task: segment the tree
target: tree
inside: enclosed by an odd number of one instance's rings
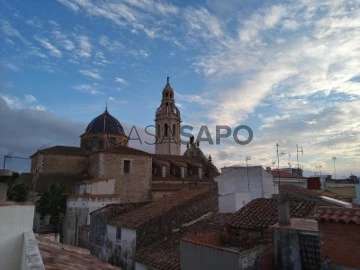
[[[22,202],[26,201],[27,197],[28,197],[29,191],[25,184],[24,183],[20,183],[19,173],[17,173],[13,172],[12,175],[7,184],[7,196],[8,200],[18,202]]]
[[[65,213],[66,209],[66,201],[65,188],[62,184],[58,183],[54,183],[49,186],[46,190],[39,194],[39,198],[36,202],[36,209],[42,217],[50,216],[50,222],[54,227],[54,232],[56,232],[56,227],[58,223],[61,214]]]

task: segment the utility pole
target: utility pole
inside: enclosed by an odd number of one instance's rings
[[[5,155],[4,158],[3,165],[3,169],[5,169],[6,164],[6,160],[9,159],[24,159],[28,160],[29,158],[15,156],[9,155]]]
[[[280,144],[276,143],[276,148],[277,158],[277,162],[278,176],[278,182],[279,182],[278,184],[280,188],[280,176],[279,161],[279,145]]]
[[[298,144],[296,144],[297,154],[297,164],[298,174],[300,170],[299,163],[299,154],[300,152],[302,156],[303,154],[303,148],[301,145],[300,149],[302,150],[299,150],[299,148]]]
[[[335,163],[337,158],[334,156],[332,158],[334,165],[334,180],[336,180],[336,168]]]
[[[248,185],[248,191],[250,192],[249,176],[248,169],[248,161],[251,161],[251,156],[247,156],[245,160],[246,161],[247,169],[246,168],[247,173]]]

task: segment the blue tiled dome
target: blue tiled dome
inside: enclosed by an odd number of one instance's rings
[[[100,115],[95,118],[90,122],[85,131],[85,133],[108,133],[106,132],[112,133],[125,135],[124,130],[121,124],[116,118],[109,114],[108,110],[106,109],[103,114]]]

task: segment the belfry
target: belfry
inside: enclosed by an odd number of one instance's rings
[[[180,125],[181,121],[179,109],[175,106],[174,92],[170,85],[169,81],[169,77],[167,77],[167,82],[162,92],[162,97],[161,104],[156,111],[156,116],[155,120],[157,141],[156,140],[155,154],[174,155],[181,155],[180,132]]]

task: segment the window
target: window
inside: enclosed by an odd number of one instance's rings
[[[126,174],[130,172],[130,160],[124,160],[123,165],[123,172]]]
[[[116,228],[116,240],[121,240],[121,228]]]
[[[92,150],[97,150],[99,147],[99,138],[97,137],[92,137],[91,143],[92,147]]]
[[[114,145],[116,145],[116,137],[113,137],[113,136],[109,138],[110,143]]]
[[[167,137],[168,135],[168,125],[166,124],[165,123],[164,130],[165,128],[164,132],[164,136]]]

